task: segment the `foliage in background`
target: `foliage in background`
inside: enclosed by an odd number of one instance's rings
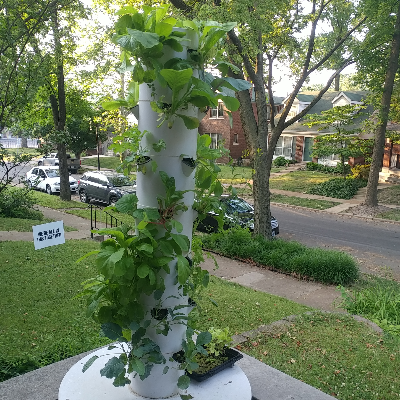
[[[30,189],[26,188],[22,189],[18,188],[8,187],[6,189],[0,192],[0,215],[4,217],[43,220],[43,214],[39,211],[32,209],[35,202]]]
[[[351,167],[347,164],[342,165],[344,164],[339,163],[335,166],[334,167],[312,162],[308,162],[307,164],[306,162],[306,170],[309,171],[318,171],[323,173],[336,174],[349,174],[351,170]]]
[[[366,165],[356,165],[351,168],[352,176],[355,179],[360,179],[367,180],[369,175],[370,169],[370,165],[368,164],[364,164]]]
[[[358,126],[364,114],[359,111],[364,109],[364,106],[356,105],[346,105],[344,106],[338,106],[328,110],[320,112],[322,114],[306,114],[304,124],[309,127],[318,126],[318,131],[326,130],[332,128],[335,132],[322,135],[316,137],[312,147],[312,156],[319,158],[328,157],[332,155],[339,155],[342,166],[347,162],[350,157],[358,157],[363,155],[361,148],[357,145],[355,135],[359,133],[362,127]],[[343,170],[343,177],[347,176]]]
[[[314,280],[320,282],[330,284],[348,284],[353,282],[358,278],[359,272],[356,261],[346,253],[332,250],[326,250],[315,248],[309,248],[297,242],[291,241],[289,242],[278,239],[271,241],[267,241],[260,236],[253,237],[248,230],[238,228],[202,236],[204,248],[214,251],[226,256],[243,260],[251,260],[261,265],[274,270]]]
[[[273,165],[276,167],[288,166],[290,164],[294,162],[291,160],[287,160],[284,156],[280,156],[276,158],[275,158],[273,162]]]
[[[357,193],[360,188],[367,186],[367,181],[363,179],[354,179],[351,177],[346,179],[340,178],[334,178],[327,181],[319,184],[308,190],[308,193],[318,195],[342,199],[350,199],[354,197]]]

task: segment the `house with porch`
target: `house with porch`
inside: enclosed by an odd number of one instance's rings
[[[311,157],[313,143],[317,136],[335,133],[333,128],[326,129],[319,131],[317,126],[311,128],[304,124],[304,119],[301,119],[284,130],[278,141],[275,151],[274,157],[283,156],[288,159],[292,159],[298,162],[303,162],[316,161],[330,165],[335,165],[339,160],[335,154],[327,158],[318,160]],[[363,105],[367,94],[367,91],[330,91],[325,93],[322,97],[310,110],[308,114],[320,114],[325,111],[337,106],[352,105]],[[287,118],[289,119],[302,111],[312,102],[319,92],[306,91],[298,94],[291,108]],[[368,115],[361,115],[355,121],[355,125],[360,124]],[[367,114],[373,111],[370,107],[363,111]],[[289,98],[285,98],[283,102],[284,106]],[[358,160],[351,160],[355,164]]]

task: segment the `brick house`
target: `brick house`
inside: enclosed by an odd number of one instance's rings
[[[246,159],[247,146],[239,113],[239,111],[232,112],[232,122],[224,107],[222,102],[217,106],[219,107],[209,109],[203,119],[201,120],[199,128],[199,135],[207,134],[211,136],[212,141],[211,145],[213,148],[222,145],[229,150],[230,157],[235,160],[242,159]],[[275,100],[275,112],[277,113],[281,111],[283,107],[283,97],[278,97],[273,99]],[[253,98],[253,110],[255,115],[257,114],[255,102]],[[228,157],[224,157],[217,161],[224,162],[228,162]]]

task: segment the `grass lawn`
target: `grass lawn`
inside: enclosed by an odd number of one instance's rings
[[[400,221],[400,210],[396,209],[398,210],[394,210],[382,213],[377,215],[377,217],[390,220],[399,221]]]
[[[108,226],[111,222],[110,218],[111,219],[110,215],[116,218],[120,222],[127,224],[134,225],[135,223],[134,218],[126,214],[125,214],[110,210],[103,211],[102,209],[96,209],[96,221],[105,223],[107,222]],[[91,220],[91,210],[86,205],[86,209],[71,209],[65,211],[70,214],[71,214],[87,219]],[[116,224],[114,220],[113,225]]]
[[[342,400],[356,399],[361,400],[394,400],[400,398],[400,340],[386,336],[381,336],[375,333],[363,323],[357,322],[349,316],[344,315],[320,313],[303,317],[287,326],[278,327],[247,342],[240,347],[242,351],[281,371]]]
[[[2,293],[0,300],[0,378],[4,379],[17,374],[99,346],[106,342],[99,337],[97,324],[86,318],[84,300],[73,298],[80,290],[80,282],[96,275],[93,256],[77,264],[78,257],[100,246],[96,242],[84,240],[73,240],[61,245],[35,251],[32,243],[20,242],[0,242],[0,253],[3,261],[0,271],[0,289]],[[264,335],[241,346],[243,351],[269,364],[330,394],[336,393],[342,399],[350,399],[353,393],[359,399],[396,399],[394,392],[400,387],[399,376],[399,342],[385,337],[379,337],[364,325],[357,323],[343,315],[312,315],[268,335]],[[204,292],[199,304],[204,312],[198,323],[199,329],[229,327],[232,333],[240,333],[294,314],[299,315],[311,309],[297,303],[212,277],[209,286]],[[213,299],[219,306],[214,305],[209,299]]]
[[[270,178],[270,189],[276,189],[285,190],[304,193],[311,189],[314,186],[318,184],[326,181],[332,179],[332,175],[322,173],[313,171],[295,171],[279,176]]]
[[[222,183],[233,184],[238,184],[245,183],[252,179],[252,173],[253,169],[250,167],[233,167],[226,165],[221,164],[217,166],[219,166],[221,170],[218,175],[218,176]],[[272,168],[271,172],[279,172],[284,168]]]
[[[100,167],[109,169],[114,170],[121,164],[120,159],[121,158],[114,156],[110,156],[112,157],[100,157]],[[98,161],[97,157],[92,157],[90,158],[82,158],[81,160],[81,164],[83,168],[86,164],[86,166],[90,166],[97,167],[98,165]]]
[[[400,185],[394,185],[387,187],[388,188],[378,190],[378,202],[381,203],[395,205],[400,205]]]
[[[309,208],[322,210],[330,208],[340,204],[339,202],[320,200],[301,198],[292,196],[288,196],[277,194],[271,193],[271,202],[291,205],[305,207]]]
[[[2,262],[0,273],[0,286],[2,294],[0,304],[0,376],[13,362],[17,370],[20,363],[36,366],[42,366],[96,347],[105,343],[98,335],[98,328],[95,323],[85,317],[84,300],[72,299],[80,291],[80,283],[87,278],[95,275],[94,259],[90,258],[78,264],[76,260],[87,252],[98,248],[98,242],[82,241],[68,241],[64,244],[35,251],[33,243],[23,242],[0,242],[0,251]],[[4,368],[4,359],[9,361]]]
[[[32,196],[36,204],[46,207],[54,209],[69,209],[78,208],[83,209],[88,208],[88,205],[79,201],[75,201],[73,200],[69,201],[65,201],[61,200],[59,195],[49,195],[46,193],[32,190]]]
[[[32,226],[43,224],[50,222],[54,222],[54,220],[46,218],[43,218],[43,220],[21,219],[22,218],[10,218],[0,217],[0,231],[9,231],[28,232],[32,232]],[[68,226],[64,226],[64,230],[68,232],[77,231],[77,229]]]

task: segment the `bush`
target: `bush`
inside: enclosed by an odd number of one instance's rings
[[[352,169],[351,167],[352,177],[355,179],[361,179],[368,180],[370,169],[370,164],[367,164],[363,165],[355,165]]]
[[[0,215],[4,217],[11,218],[33,219],[42,220],[44,215],[39,211],[33,209],[33,205],[35,204],[32,193],[29,189],[13,188],[7,188],[0,193]]]
[[[344,174],[348,175],[351,171],[351,167],[347,164],[338,163],[335,167],[325,165],[312,162],[308,162],[306,165],[306,170],[313,171],[318,171],[323,173],[334,174],[339,174],[343,175]]]
[[[263,237],[259,236],[253,237],[251,233],[247,230],[239,228],[229,230],[203,236],[202,239],[204,248],[215,251],[225,256],[242,259],[255,261],[259,264],[287,273],[292,273],[327,284],[348,284],[355,281],[359,275],[358,267],[355,261],[352,257],[345,253],[333,250],[327,250],[315,248],[309,248],[295,241],[285,241],[278,239],[270,241],[266,241]]]
[[[367,185],[367,180],[347,178],[346,179],[340,178],[334,178],[319,184],[310,189],[308,193],[312,194],[319,195],[336,198],[345,199],[350,199],[357,193],[358,189]]]
[[[273,164],[275,167],[279,167],[288,166],[291,162],[284,157],[282,156],[280,156],[275,159],[274,158]]]

